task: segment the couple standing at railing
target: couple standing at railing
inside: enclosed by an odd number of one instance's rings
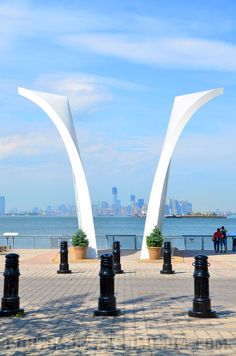
[[[227,249],[227,231],[223,225],[221,228],[216,228],[218,229],[214,232],[213,237],[212,239],[214,243],[214,248],[216,254],[218,252],[223,253],[223,247],[224,249],[224,253],[226,253]]]

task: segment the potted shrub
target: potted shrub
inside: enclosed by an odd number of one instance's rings
[[[79,229],[72,237],[72,243],[74,251],[74,255],[75,259],[83,259],[86,257],[86,253],[88,245],[89,245],[89,241],[85,232],[81,229]]]
[[[164,239],[160,230],[157,225],[153,229],[153,231],[146,237],[146,241],[149,252],[149,256],[151,260],[158,259],[160,258],[161,250],[162,244],[163,246]]]

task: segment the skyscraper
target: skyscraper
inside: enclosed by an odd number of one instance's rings
[[[169,200],[169,204],[170,214],[176,215],[174,214],[178,213],[176,212],[176,208],[175,199],[170,198]]]
[[[5,197],[4,196],[0,196],[0,215],[4,215],[5,213]]]
[[[141,209],[143,207],[144,203],[144,199],[138,199],[138,200],[137,204],[139,209]]]
[[[130,199],[131,205],[134,205],[135,203],[135,195],[130,195]]]
[[[117,211],[117,187],[112,187],[112,204],[113,212],[116,213]]]
[[[165,210],[164,214],[166,215],[170,215],[171,214],[169,205],[167,204],[165,204]]]
[[[180,204],[182,209],[182,213],[185,214],[191,214],[192,212],[192,204],[190,202],[186,201],[180,201]]]
[[[130,195],[131,210],[131,214],[134,215],[136,214],[136,210],[135,199],[135,195]]]

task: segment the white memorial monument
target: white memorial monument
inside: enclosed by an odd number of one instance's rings
[[[161,230],[164,216],[164,208],[166,196],[171,159],[173,153],[177,142],[184,128],[195,112],[206,103],[215,97],[223,93],[223,88],[218,88],[212,90],[204,91],[175,97],[175,98],[162,150],[154,179],[150,195],[143,237],[141,255],[141,259],[148,259],[149,257],[146,241],[146,236],[151,233],[156,224]]]
[[[57,128],[66,148],[72,168],[74,181],[74,186],[77,209],[78,223],[79,227],[86,233],[89,240],[89,245],[86,258],[97,258],[97,249],[94,225],[91,203],[88,187],[80,156],[79,149],[69,104],[67,97],[22,88],[18,88],[18,93],[32,101],[42,109],[50,118]]]

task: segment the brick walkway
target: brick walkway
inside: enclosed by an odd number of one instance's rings
[[[156,263],[141,263],[134,255],[122,257],[122,267],[126,273],[115,276],[115,285],[117,301],[117,307],[122,310],[122,315],[118,317],[93,317],[93,310],[97,308],[97,304],[99,293],[99,261],[88,263],[69,264],[73,272],[69,275],[56,275],[57,264],[50,263],[51,259],[56,252],[49,250],[34,251],[18,250],[20,257],[20,289],[21,305],[25,310],[25,317],[1,318],[0,355],[133,355],[139,354],[158,355],[236,355],[236,305],[235,301],[236,279],[236,254],[218,255],[209,256],[210,268],[210,294],[212,302],[212,309],[216,310],[219,316],[217,319],[209,319],[189,318],[186,311],[192,307],[193,291],[193,269],[192,265],[193,257],[186,257],[183,262],[176,262],[173,267],[177,273],[173,275],[161,275],[162,262]],[[4,270],[5,257],[0,255],[0,273]],[[3,279],[1,276],[0,287],[0,296],[2,296]]]

